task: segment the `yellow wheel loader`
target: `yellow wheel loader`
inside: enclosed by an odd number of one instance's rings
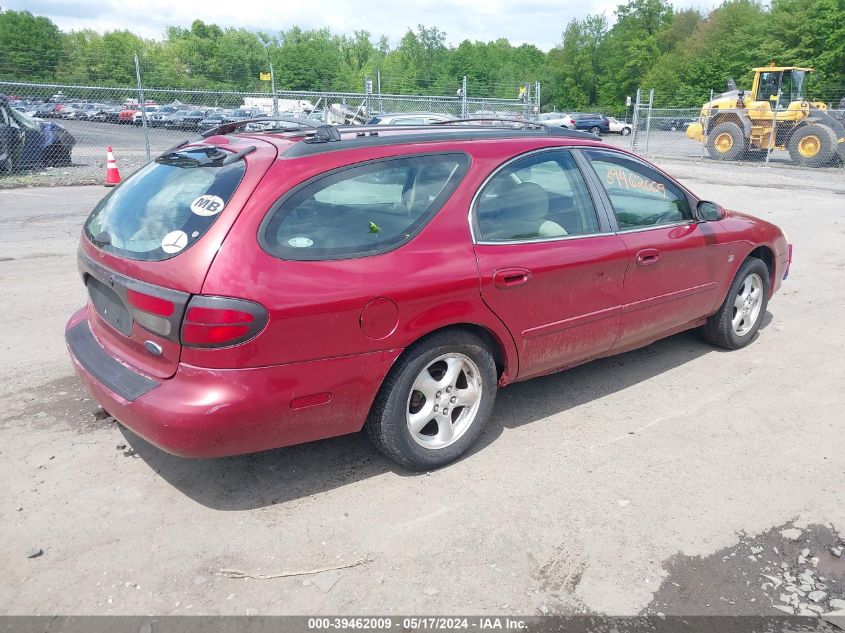
[[[731,90],[703,105],[698,122],[691,124],[686,133],[688,137],[705,144],[711,158],[719,160],[749,160],[764,158],[768,149],[787,150],[795,163],[815,167],[831,166],[845,160],[845,126],[827,112],[827,104],[808,100],[805,93],[807,74],[813,71],[809,68],[768,66],[754,69],[755,75],[750,95],[740,90]]]

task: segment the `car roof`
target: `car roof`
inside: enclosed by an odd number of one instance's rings
[[[280,159],[291,159],[328,153],[351,151],[369,148],[390,147],[428,146],[432,144],[448,144],[451,151],[461,151],[454,145],[489,140],[513,142],[528,141],[524,144],[528,150],[541,147],[574,146],[613,147],[599,141],[595,136],[584,132],[521,122],[533,127],[521,128],[473,124],[473,123],[386,126],[378,125],[334,126],[299,119],[304,128],[295,130],[272,129],[268,130],[236,131],[253,120],[246,120],[220,126],[205,133],[200,137],[204,142],[213,144],[218,143],[241,142],[250,139],[261,140],[275,145]],[[268,117],[257,121],[295,121],[290,119]]]
[[[395,117],[428,116],[433,116],[446,117],[451,118],[451,115],[446,114],[427,111],[419,111],[417,112],[394,112],[372,115],[376,117],[382,118],[391,117],[397,118]]]

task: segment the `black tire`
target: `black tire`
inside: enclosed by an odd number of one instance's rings
[[[594,126],[589,129],[590,133],[596,136],[601,136],[601,128],[597,126]]]
[[[722,160],[731,161],[740,159],[747,149],[747,142],[744,136],[742,129],[738,124],[731,122],[725,122],[717,125],[708,133],[706,144],[710,157],[716,160]],[[726,141],[730,137],[730,142]]]
[[[622,136],[626,136],[631,134],[631,128],[627,127],[623,127],[620,133]]]
[[[723,303],[715,314],[709,317],[703,328],[703,337],[712,344],[730,350],[736,350],[746,346],[753,340],[764,318],[769,297],[770,287],[770,281],[769,270],[763,261],[755,257],[749,257],[740,267],[734,279]],[[760,309],[752,326],[747,331],[740,335],[735,331],[732,322],[735,315],[737,297],[745,284],[746,279],[756,274],[762,282],[762,293]]]
[[[832,165],[837,155],[837,141],[835,132],[830,127],[817,123],[812,123],[796,129],[790,137],[787,145],[792,161],[799,165],[813,167],[822,167]],[[816,153],[808,155],[807,148]]]
[[[385,379],[376,397],[365,425],[368,435],[377,448],[388,457],[402,465],[415,470],[428,470],[437,468],[453,462],[468,450],[481,434],[492,412],[497,389],[497,372],[494,359],[485,342],[470,331],[455,329],[435,333],[410,346],[396,362]],[[441,448],[428,448],[420,445],[412,435],[406,418],[415,380],[423,371],[444,354],[461,354],[470,359],[478,369],[481,382],[481,395],[477,411],[464,432],[453,443]],[[451,413],[454,417],[456,408],[460,415],[460,407],[455,407]]]

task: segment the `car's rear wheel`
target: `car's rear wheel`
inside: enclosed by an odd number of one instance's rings
[[[497,388],[497,372],[493,357],[485,342],[470,332],[459,330],[446,330],[430,336],[408,348],[388,374],[377,396],[365,425],[369,436],[379,450],[402,465],[419,470],[437,468],[455,460],[468,450],[480,435],[492,411]]]
[[[592,126],[589,130],[590,133],[597,136],[600,136],[601,132],[601,131],[600,127],[596,126]]]
[[[627,127],[623,127],[620,133],[621,133],[622,136],[626,136],[631,134],[631,128]]]
[[[726,349],[734,350],[742,348],[750,343],[759,329],[765,314],[769,296],[770,280],[768,268],[764,262],[754,257],[750,257],[742,264],[733,281],[725,300],[719,310],[708,319],[703,329],[704,338],[713,344]]]

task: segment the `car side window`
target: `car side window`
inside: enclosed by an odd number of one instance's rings
[[[261,244],[269,254],[283,259],[300,261],[333,260],[376,255],[396,248],[413,238],[445,203],[455,190],[468,169],[469,158],[463,153],[445,153],[385,159],[339,169],[305,183],[276,203],[262,224],[259,234]]]
[[[474,213],[480,241],[502,242],[532,239],[552,239],[566,236],[599,233],[600,226],[594,205],[585,181],[569,151],[551,151],[532,155],[516,161],[497,172],[482,189],[475,203]]]
[[[586,154],[609,198],[620,230],[628,230],[675,223],[691,219],[692,215],[684,192],[665,176],[647,165],[617,152],[597,151],[587,151]]]

